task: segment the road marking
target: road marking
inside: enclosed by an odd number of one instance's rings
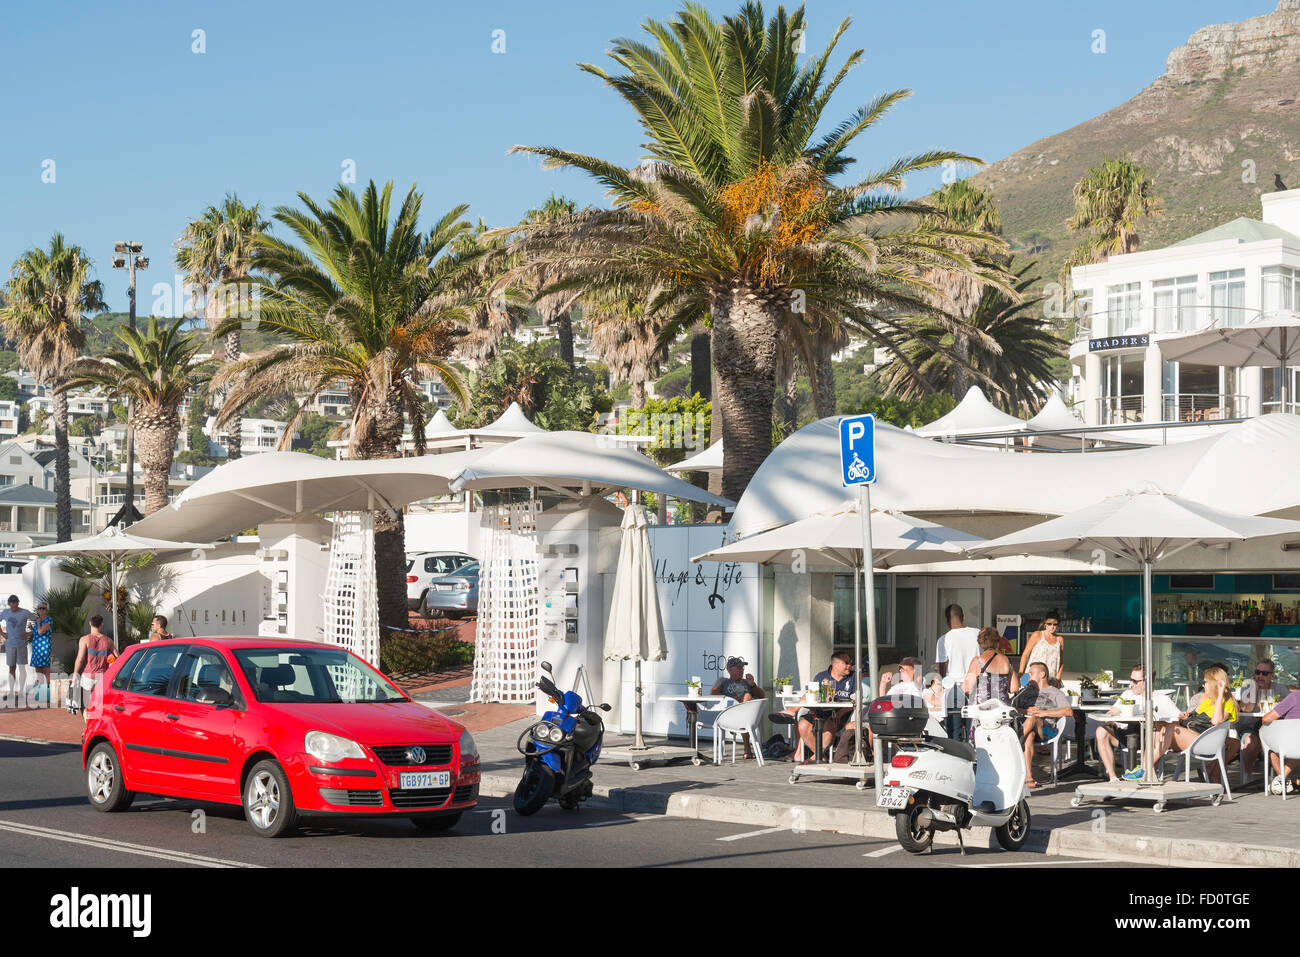
[[[582,827],[601,827],[643,821],[664,819],[666,815],[647,814],[603,821],[584,823]]]
[[[894,846],[889,846],[870,852],[864,853],[862,856],[869,858],[878,858],[902,850],[901,846],[896,845]]]
[[[727,842],[778,832],[791,830],[789,826],[779,826],[733,835],[718,838],[715,840]]]
[[[114,840],[106,838],[9,821],[0,821],[0,829],[35,837],[41,837],[101,849],[157,858],[175,863],[186,863],[198,866],[219,868],[240,867],[261,867],[255,864],[203,856],[180,851]]]

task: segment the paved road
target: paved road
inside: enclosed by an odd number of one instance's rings
[[[812,866],[1003,867],[1017,865],[1111,867],[1109,863],[974,849],[964,857],[954,848],[945,847],[918,858],[904,852],[894,842],[822,832],[804,832],[589,809],[566,813],[553,804],[531,818],[520,818],[504,799],[486,799],[449,834],[418,833],[405,819],[308,826],[293,838],[271,841],[252,835],[239,808],[141,796],[124,814],[102,814],[88,806],[76,748],[0,740],[0,860],[11,866],[149,867],[514,866],[544,863],[561,866]]]

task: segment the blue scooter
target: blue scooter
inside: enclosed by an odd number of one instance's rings
[[[561,692],[554,682],[551,664],[542,661],[541,668],[546,674],[537,681],[537,687],[547,694],[558,708],[545,712],[539,721],[525,730],[517,741],[518,750],[525,756],[525,768],[514,796],[514,807],[520,815],[531,815],[541,809],[553,795],[563,809],[573,810],[593,793],[591,769],[599,757],[604,733],[603,721],[595,708],[585,706],[577,691]],[[598,709],[608,712],[611,706],[602,703]]]

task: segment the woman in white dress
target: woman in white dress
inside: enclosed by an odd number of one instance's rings
[[[1041,629],[1031,634],[1021,656],[1019,673],[1027,675],[1029,665],[1035,662],[1042,662],[1047,669],[1049,677],[1060,680],[1063,667],[1063,650],[1064,638],[1057,633],[1059,626],[1059,615],[1054,610],[1045,617]]]

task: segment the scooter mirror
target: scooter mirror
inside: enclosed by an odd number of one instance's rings
[[[603,703],[599,706],[602,711],[608,712],[612,710],[610,705],[607,703]]]
[[[552,667],[550,663],[543,660],[540,664],[541,669],[549,674],[553,673]]]

